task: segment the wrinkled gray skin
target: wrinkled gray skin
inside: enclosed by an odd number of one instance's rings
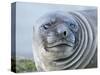
[[[72,58],[71,56],[75,55],[78,51],[79,50],[82,54],[81,50],[87,53],[86,50],[87,49],[90,50],[90,46],[88,49],[88,46],[85,46],[86,49],[85,48],[84,50],[82,46],[80,50],[81,43],[78,42],[81,42],[82,38],[82,35],[84,35],[79,33],[84,33],[85,35],[86,36],[87,36],[85,41],[89,40],[88,37],[89,36],[84,32],[81,32],[81,30],[78,22],[73,13],[69,12],[65,13],[59,12],[60,13],[56,12],[54,13],[46,14],[46,15],[37,20],[33,28],[33,51],[35,63],[38,71],[47,71],[60,70],[69,69],[82,68],[86,67],[87,63],[88,65],[90,61],[93,57],[95,53],[96,48],[94,49],[93,50],[93,54],[89,56],[92,56],[91,59],[89,57],[89,62],[85,62],[85,64],[83,62],[85,61],[84,57],[80,56],[82,55],[76,56],[77,58],[76,60],[76,58],[71,59],[73,61],[71,61],[70,60],[70,58]],[[72,64],[75,63],[79,57],[82,57],[83,60],[79,59],[78,61],[79,61],[78,67],[76,64],[73,64],[76,66],[70,68],[70,65],[72,63]],[[84,67],[79,65],[79,64],[84,65],[86,65]],[[90,27],[87,27],[83,29],[86,31],[85,29],[89,28]],[[88,32],[92,33],[91,30]],[[87,42],[83,44],[83,45],[88,43]],[[68,61],[69,62],[69,61],[71,62],[69,65]],[[92,38],[90,38],[90,40],[91,42]],[[89,35],[91,37],[93,36],[91,35]],[[84,15],[84,12],[83,13]],[[91,47],[91,44],[90,45]]]

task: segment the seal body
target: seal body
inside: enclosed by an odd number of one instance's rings
[[[75,69],[80,69],[92,67],[96,67],[97,66],[97,62],[96,58],[97,58],[96,54],[97,50],[96,51],[97,45],[97,14],[96,10],[85,10],[83,11],[70,11],[65,13],[61,12],[56,12],[48,14],[47,14],[39,19],[38,19],[34,25],[33,30],[33,53],[36,66],[39,72],[40,71],[51,71],[58,70]]]

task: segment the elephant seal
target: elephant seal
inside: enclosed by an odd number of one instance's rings
[[[96,67],[97,60],[92,60],[94,59],[92,58],[96,59],[96,55],[97,41],[97,15],[96,10],[85,10],[83,11],[71,11],[64,13],[66,12],[55,12],[47,14],[39,18],[36,22],[33,27],[33,50],[34,60],[38,71],[53,71],[58,70],[75,69],[82,69],[87,67],[89,63],[90,64],[92,65],[90,67],[94,67],[92,66],[93,62]],[[92,61],[92,64],[90,62]],[[95,55],[95,58],[94,57]]]

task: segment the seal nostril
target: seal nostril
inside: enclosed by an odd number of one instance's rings
[[[64,35],[66,36],[66,31],[64,31]]]

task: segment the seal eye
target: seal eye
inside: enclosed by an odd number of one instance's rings
[[[50,26],[52,25],[48,23],[46,24],[44,24],[43,27],[46,31],[49,27]]]
[[[78,29],[78,28],[77,24],[70,23],[70,26],[71,30],[75,31],[75,33]]]
[[[71,22],[70,26],[71,28],[75,28],[75,24],[72,24]]]

